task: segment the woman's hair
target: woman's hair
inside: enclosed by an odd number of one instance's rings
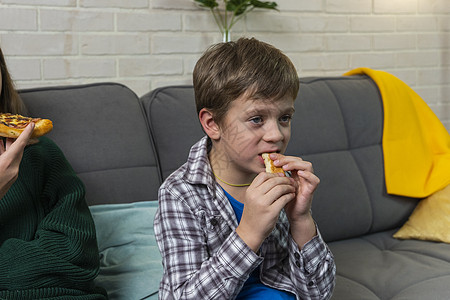
[[[1,79],[0,102],[0,112],[4,113],[21,114],[24,112],[25,107],[15,87],[7,68],[4,56],[0,47],[0,69]]]
[[[278,100],[286,96],[296,98],[299,87],[299,77],[294,65],[289,58],[278,49],[268,44],[252,38],[241,38],[234,42],[221,43],[211,46],[198,61],[193,72],[193,82],[197,109],[197,113],[204,108],[210,110],[216,123],[220,123],[228,110],[230,103],[246,93],[250,99]]]

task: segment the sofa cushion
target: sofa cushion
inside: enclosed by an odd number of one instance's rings
[[[158,201],[142,201],[134,203],[97,205],[91,206],[90,209],[95,222],[100,255],[100,272],[96,280],[96,284],[106,289],[110,300],[131,299],[157,299],[159,284],[163,274],[162,259],[157,246],[153,228],[153,221],[158,205]]]
[[[415,299],[448,299],[448,285],[450,278],[449,272],[450,268],[450,245],[443,243],[437,243],[414,240],[397,240],[392,237],[394,230],[367,235],[363,237],[328,243],[334,255],[337,269],[337,276],[336,285],[332,300],[371,300],[388,299],[392,300]]]
[[[102,83],[85,85],[41,88],[22,90],[20,94],[26,105],[31,116],[48,118],[53,121],[54,129],[48,136],[54,140],[62,150],[78,175],[86,185],[86,197],[89,204],[133,202],[156,199],[159,186],[161,182],[158,171],[146,120],[138,98],[130,89],[122,85],[113,83]]]

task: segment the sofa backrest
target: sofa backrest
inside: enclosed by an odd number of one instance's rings
[[[157,191],[161,181],[145,116],[138,97],[128,88],[122,85],[113,83],[96,84],[29,89],[20,91],[21,96],[27,107],[30,116],[48,118],[53,121],[54,128],[48,136],[55,141],[65,154],[75,171],[86,185],[86,197],[89,205],[109,203],[124,203],[151,200],[157,199]]]
[[[174,171],[186,162],[190,147],[204,135],[203,131],[199,122],[196,111],[194,92],[192,86],[171,86],[158,88],[141,97],[141,100],[148,119],[158,158],[160,163],[161,173],[163,180],[169,176]]]
[[[320,185],[315,194],[313,204],[313,215],[325,240],[330,241],[359,236],[371,232],[380,231],[400,226],[407,218],[416,204],[414,200],[396,196],[387,195],[384,181],[383,156],[381,143],[383,115],[381,98],[378,89],[371,79],[365,76],[352,76],[350,77],[332,77],[302,78],[296,104],[296,110],[292,124],[292,136],[286,154],[298,156],[313,163],[315,171],[321,180]],[[163,179],[186,161],[189,149],[203,134],[196,113],[192,86],[171,86],[156,89],[141,98],[148,116]]]
[[[415,200],[386,194],[384,177],[383,154],[382,144],[383,120],[382,100],[377,87],[373,81],[366,76],[318,78],[302,78],[300,86],[300,91],[296,102],[296,113],[292,125],[292,138],[286,153],[299,156],[312,162],[321,182],[315,194],[313,204],[313,214],[323,234],[328,241],[354,237],[370,233],[394,228],[403,224],[416,204]]]

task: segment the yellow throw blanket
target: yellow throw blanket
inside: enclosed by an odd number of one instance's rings
[[[348,72],[344,75],[364,74],[372,78],[379,88],[383,100],[384,116],[384,125],[382,142],[383,147],[387,193],[398,195],[420,198],[426,197],[450,184],[450,135],[438,118],[418,94],[413,91],[409,86],[395,76],[386,72],[374,70],[367,68],[359,68]]]

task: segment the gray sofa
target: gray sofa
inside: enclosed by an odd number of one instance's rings
[[[388,195],[385,188],[381,139],[383,114],[379,92],[372,80],[365,76],[338,77],[302,78],[292,126],[292,137],[287,152],[313,162],[315,170],[321,180],[313,202],[313,213],[323,236],[331,248],[337,264],[337,282],[333,298],[338,300],[389,299],[403,300],[450,299],[450,244],[412,240],[396,240],[391,236],[408,218],[419,200]],[[192,86],[170,86],[156,89],[140,98],[125,86],[113,83],[43,88],[23,90],[21,94],[32,116],[47,117],[54,121],[54,129],[49,135],[62,149],[75,170],[86,185],[87,197],[97,228],[101,267],[98,284],[107,288],[111,299],[156,299],[159,280],[162,271],[159,253],[154,240],[152,225],[153,215],[157,206],[157,190],[162,181],[186,160],[189,149],[203,134],[196,116]]]

